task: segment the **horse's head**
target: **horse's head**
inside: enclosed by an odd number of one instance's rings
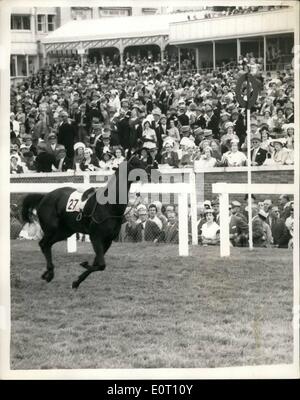
[[[127,161],[128,180],[132,182],[135,181],[144,181],[146,182],[148,180],[146,170],[146,163],[141,160],[139,151],[137,151],[132,154]]]

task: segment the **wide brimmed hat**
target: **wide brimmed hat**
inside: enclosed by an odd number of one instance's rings
[[[280,143],[283,147],[286,143],[286,139],[284,138],[275,138],[277,139],[272,139],[270,143],[270,145],[274,147],[275,143]]]
[[[74,151],[75,151],[79,148],[84,148],[86,147],[84,143],[80,142],[76,142],[78,143],[75,143],[73,147]]]

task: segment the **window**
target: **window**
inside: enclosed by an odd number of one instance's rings
[[[99,16],[107,17],[122,16],[129,16],[132,14],[132,10],[131,7],[114,7],[108,8],[100,7],[99,10]]]
[[[157,9],[155,8],[142,8],[142,14],[145,15],[155,15],[157,13]]]
[[[80,20],[91,19],[92,17],[92,8],[88,7],[71,7],[71,18],[74,20]]]
[[[30,19],[30,15],[11,15],[11,29],[14,30],[30,30],[31,28]]]
[[[37,15],[37,28],[38,32],[46,32],[45,17],[45,15]]]
[[[48,28],[49,33],[50,31],[54,31],[55,27],[55,15],[49,15],[47,16]]]

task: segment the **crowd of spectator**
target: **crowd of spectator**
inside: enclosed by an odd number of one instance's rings
[[[173,204],[164,205],[158,200],[148,204],[147,198],[136,194],[136,198],[130,201],[124,215],[124,221],[117,241],[134,243],[141,242],[177,244],[179,231],[178,222],[178,206]],[[273,204],[271,199],[267,199],[257,202],[254,195],[252,201],[252,211],[253,243],[254,247],[268,247],[293,248],[294,203],[288,195],[283,194],[278,199],[277,204]],[[199,244],[204,246],[213,245],[219,245],[220,239],[220,214],[218,197],[208,200],[198,206],[197,212],[198,216],[198,234]],[[230,203],[229,210],[229,228],[231,246],[247,247],[249,238],[248,225],[248,203],[246,198],[243,204],[235,200]],[[43,236],[35,215],[31,223],[27,223],[22,227],[16,204],[11,206],[11,230],[12,238],[38,240]],[[88,236],[78,234],[78,239],[88,241]],[[191,232],[191,221],[189,216],[189,232]]]
[[[236,7],[232,6],[234,7],[211,7],[211,11],[210,9],[204,16],[205,19],[214,18],[222,16],[240,15],[254,13],[256,12],[273,11],[281,9],[288,6],[256,6]],[[223,8],[223,10],[219,12],[219,8]]]
[[[238,66],[227,71],[197,74],[187,72],[179,75],[175,64],[170,62],[156,63],[146,60],[138,64],[129,63],[122,67],[111,64],[107,65],[88,62],[81,66],[78,62],[54,64],[44,67],[37,73],[11,89],[10,137],[11,141],[10,169],[12,174],[31,172],[114,170],[122,162],[128,148],[140,149],[145,162],[155,168],[163,164],[173,168],[197,165],[201,167],[226,166],[243,166],[247,164],[247,151],[245,109],[239,106],[235,93],[236,79],[247,69],[255,76],[261,88],[256,104],[251,110],[251,165],[293,165],[294,155],[294,82],[292,70],[279,71],[273,76],[269,73],[263,75],[259,61],[251,53],[240,58]]]

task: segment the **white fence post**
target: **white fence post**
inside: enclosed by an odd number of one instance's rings
[[[72,253],[77,251],[77,244],[76,237],[76,233],[74,234],[67,239],[67,249],[68,253]]]
[[[229,197],[228,193],[221,193],[220,198],[220,256],[222,257],[226,257],[230,256],[230,249],[229,228]]]
[[[191,216],[191,220],[192,240],[192,244],[194,245],[198,245],[198,235],[197,214],[197,201],[196,182],[195,173],[193,170],[191,173],[190,171],[189,179],[191,188],[190,195]]]
[[[179,226],[179,256],[188,256],[189,249],[188,242],[188,204],[187,200],[188,198],[187,193],[179,193],[178,196],[178,210],[179,222],[178,220]]]

